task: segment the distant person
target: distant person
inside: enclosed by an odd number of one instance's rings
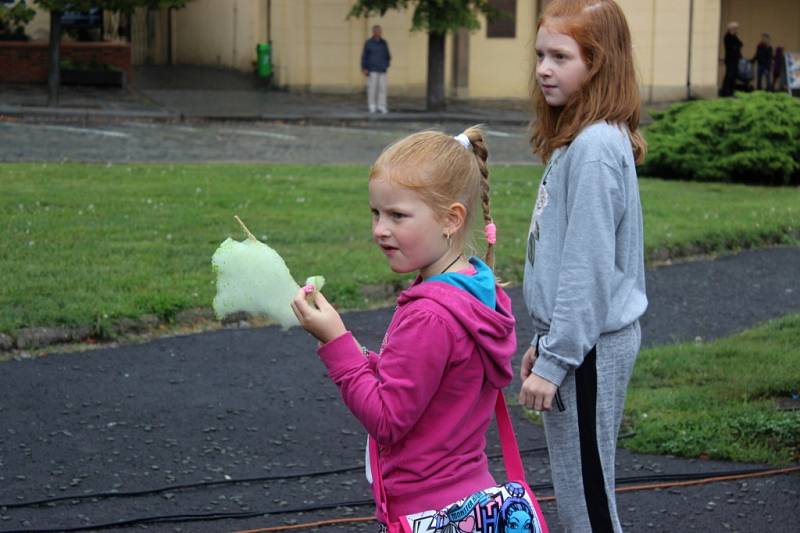
[[[783,46],[777,46],[775,49],[773,64],[772,77],[773,89],[777,91],[783,91],[787,90],[787,86],[786,63]]]
[[[772,72],[773,50],[771,46],[770,35],[763,32],[761,40],[757,46],[755,54],[751,60],[756,63],[757,67],[756,82],[756,90],[762,90],[762,78],[766,80],[766,88],[769,92],[773,90]]]
[[[741,51],[743,44],[737,35],[739,26],[738,22],[733,21],[728,24],[727,31],[724,37],[724,48],[725,54],[724,58],[725,66],[725,73],[720,95],[724,97],[728,96],[732,96],[735,87],[739,65],[739,60],[742,58]]]
[[[383,39],[381,26],[375,25],[372,29],[372,37],[365,42],[362,54],[361,63],[362,72],[368,79],[368,86],[367,91],[369,112],[374,113],[378,111],[384,114],[388,112],[387,101],[387,71],[390,65],[391,57],[387,42]]]

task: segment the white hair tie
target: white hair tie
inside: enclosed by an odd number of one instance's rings
[[[461,145],[468,149],[471,148],[472,144],[469,138],[463,133],[462,133],[458,135],[453,138],[458,141]]]

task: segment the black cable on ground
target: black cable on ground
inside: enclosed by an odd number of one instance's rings
[[[298,508],[251,512],[226,512],[199,514],[165,515],[120,520],[115,522],[66,528],[56,528],[13,530],[0,531],[0,533],[46,533],[86,531],[146,524],[252,518],[261,516],[302,513],[342,507],[357,507],[375,504],[372,499],[309,506]],[[650,486],[642,485],[620,488],[618,492],[629,490],[643,490],[668,487],[670,482],[687,484],[720,481],[732,481],[738,478],[786,474],[800,471],[800,466],[778,469],[751,469],[734,471],[681,474],[669,474],[645,476],[635,476],[617,479],[615,483],[623,485],[645,481],[658,482]],[[530,486],[534,492],[552,488],[552,483],[543,483]],[[555,499],[550,496],[538,499],[542,501]]]
[[[119,520],[114,522],[64,528],[65,527],[37,529],[11,530],[0,531],[0,533],[51,533],[87,531],[148,524],[218,520],[225,519],[243,519],[269,515],[290,514],[331,509],[342,507],[359,507],[367,505],[374,505],[374,500],[370,499],[319,505],[298,508],[269,511],[226,512],[152,516]]]
[[[17,508],[37,506],[64,501],[74,501],[130,497],[135,497],[196,488],[252,483],[287,480],[311,477],[315,477],[360,471],[366,468],[362,465],[331,470],[281,475],[282,476],[268,476],[211,481],[172,485],[134,491],[114,491],[60,496],[38,500],[0,504],[0,508]],[[521,456],[546,451],[546,446],[520,450]],[[495,454],[487,457],[491,460],[502,458],[502,454]]]
[[[211,481],[171,485],[135,491],[112,491],[60,496],[30,501],[7,503],[0,503],[0,508],[19,508],[43,505],[65,501],[75,501],[131,497],[135,497],[196,488],[274,481],[288,480],[309,477],[318,477],[364,470],[364,466],[354,466],[339,469],[292,474],[288,474],[280,476],[269,476]],[[529,455],[548,451],[546,446],[539,446],[520,450],[520,455]],[[489,460],[502,459],[502,453],[487,456]],[[636,432],[632,432],[619,436],[620,440],[633,436]]]
[[[134,491],[121,492],[117,491],[71,495],[43,499],[31,501],[0,504],[0,508],[15,508],[44,505],[61,501],[77,501],[91,499],[102,499],[111,498],[134,497],[188,489],[238,484],[288,480],[309,477],[317,477],[361,470],[365,467],[350,467],[333,470],[281,475],[282,476],[268,476],[211,481],[172,485]]]

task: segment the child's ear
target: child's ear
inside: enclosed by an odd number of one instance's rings
[[[459,202],[455,202],[449,206],[445,219],[446,226],[449,234],[457,233],[463,226],[466,220],[466,209],[464,205]]]

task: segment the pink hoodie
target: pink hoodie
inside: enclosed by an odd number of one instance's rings
[[[494,484],[485,453],[485,434],[492,418],[498,390],[508,385],[512,378],[511,359],[516,349],[515,323],[509,297],[496,285],[497,310],[491,309],[465,290],[441,281],[418,281],[400,295],[397,308],[378,354],[371,352],[365,357],[350,331],[320,347],[318,352],[345,403],[379,446],[390,517],[393,522],[397,516],[439,508]],[[387,522],[378,510],[378,521]]]

